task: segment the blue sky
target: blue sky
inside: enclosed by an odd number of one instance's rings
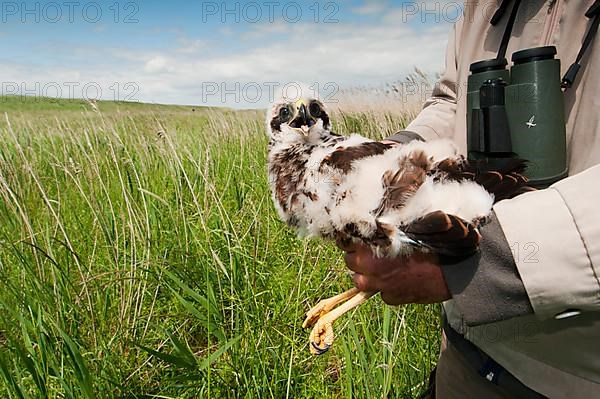
[[[439,1],[281,1],[114,1],[3,1],[0,5],[0,71],[3,94],[20,93],[35,95],[131,100],[162,103],[220,105],[246,108],[264,107],[269,101],[267,93],[274,87],[296,81],[320,85],[333,84],[339,87],[370,85],[401,79],[415,67],[431,73],[442,71],[447,34],[458,17],[461,2]]]

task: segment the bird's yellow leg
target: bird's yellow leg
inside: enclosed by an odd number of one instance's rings
[[[313,326],[317,321],[320,318],[331,311],[334,307],[343,302],[348,300],[356,295],[360,292],[357,288],[352,288],[342,293],[326,299],[319,301],[317,305],[312,308],[306,313],[306,317],[302,325],[303,328],[307,328]]]
[[[310,345],[310,350],[312,354],[319,355],[325,353],[331,346],[335,337],[333,331],[332,325],[334,321],[347,312],[355,308],[365,302],[377,292],[358,292],[352,296],[349,300],[318,319],[311,332],[309,337]]]

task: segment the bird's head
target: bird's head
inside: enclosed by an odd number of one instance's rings
[[[295,139],[307,141],[312,138],[316,138],[321,136],[323,132],[328,132],[330,128],[330,122],[329,117],[322,102],[316,98],[305,97],[291,98],[282,97],[281,99],[274,102],[267,113],[267,129],[271,139],[279,140],[286,139],[294,140]]]

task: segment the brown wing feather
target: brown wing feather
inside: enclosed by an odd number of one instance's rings
[[[321,164],[321,168],[326,165],[334,168],[339,169],[345,173],[347,173],[351,170],[353,162],[367,157],[381,154],[388,150],[392,145],[379,142],[367,142],[354,146],[340,148],[334,151],[326,157],[324,159]]]
[[[513,197],[528,191],[536,190],[528,185],[528,179],[522,174],[526,168],[526,161],[519,159],[509,158],[494,160],[482,160],[468,161],[463,158],[450,158],[442,161],[434,168],[434,174],[442,179],[459,180],[472,180],[483,186],[487,191],[493,194],[496,202],[505,199]]]
[[[376,216],[381,215],[385,210],[401,208],[411,196],[415,193],[425,180],[430,163],[426,155],[423,151],[415,151],[400,160],[398,164],[398,170],[395,171],[391,170],[385,172],[382,178],[382,184],[385,191],[382,199],[379,205],[372,213]]]
[[[434,211],[415,221],[403,228],[404,233],[410,238],[424,244],[439,254],[450,256],[466,256],[474,253],[477,249],[479,243],[480,237],[475,225],[453,215],[446,214],[442,211]]]
[[[495,201],[510,198],[525,192],[535,190],[527,185],[528,181],[526,177],[522,175],[526,167],[526,161],[519,159],[505,159],[490,161],[486,160],[468,161],[463,158],[448,158],[434,166],[431,172],[437,179],[457,180],[455,181],[471,180],[481,185],[489,192],[494,195]],[[456,216],[439,211],[430,213],[406,226],[403,230],[408,237],[424,244],[439,254],[449,256],[468,256],[476,251],[479,243],[480,237],[476,224],[464,220]]]

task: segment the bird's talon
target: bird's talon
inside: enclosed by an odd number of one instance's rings
[[[315,355],[320,355],[326,352],[330,348],[332,344],[334,339],[334,335],[331,322],[329,320],[319,319],[310,334],[310,352]]]
[[[376,293],[374,292],[360,292],[355,287],[343,293],[321,301],[306,313],[306,318],[303,324],[303,328],[313,326],[309,336],[309,346],[310,352],[314,355],[320,355],[328,351],[332,345],[335,338],[332,325],[335,320],[345,313],[359,305]],[[340,302],[342,304],[334,309]]]
[[[321,355],[328,351],[330,349],[331,345],[327,344],[322,348],[317,345],[316,343],[312,342],[310,342],[311,346],[311,353],[313,353],[315,355]]]

